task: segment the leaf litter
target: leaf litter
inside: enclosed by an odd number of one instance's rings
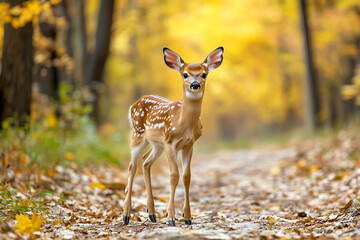
[[[66,239],[80,238],[127,239],[248,239],[256,238],[265,239],[349,239],[360,238],[359,222],[360,210],[359,196],[360,178],[360,136],[346,132],[340,132],[336,138],[306,141],[288,148],[269,147],[261,149],[230,151],[221,151],[211,154],[195,153],[192,163],[191,202],[193,225],[186,226],[181,213],[184,194],[184,189],[181,180],[176,193],[176,227],[168,226],[166,216],[166,206],[170,190],[168,169],[164,159],[158,159],[163,163],[153,169],[152,180],[156,211],[157,223],[149,222],[146,210],[146,192],[142,174],[136,174],[133,190],[133,208],[129,225],[123,225],[122,214],[127,175],[126,171],[116,166],[109,166],[80,168],[74,165],[70,167],[56,166],[50,174],[39,172],[40,176],[29,176],[30,188],[11,194],[3,192],[14,190],[19,181],[12,177],[1,189],[3,206],[1,208],[1,238],[7,239],[28,238],[51,239],[55,238]],[[42,202],[45,211],[38,210],[38,214],[29,208],[22,212],[16,211],[10,205],[18,199],[29,199]],[[41,183],[31,185],[31,179],[41,179]]]

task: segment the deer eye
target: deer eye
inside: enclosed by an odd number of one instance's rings
[[[204,79],[205,79],[207,75],[208,74],[204,73],[200,76]]]
[[[183,74],[184,78],[188,78],[188,74],[186,73]]]

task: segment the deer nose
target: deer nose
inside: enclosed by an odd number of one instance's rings
[[[191,89],[200,89],[201,87],[201,85],[196,81],[195,81],[191,83],[190,88]]]

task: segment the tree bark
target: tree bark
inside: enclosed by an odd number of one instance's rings
[[[98,16],[98,23],[96,35],[96,40],[95,47],[94,51],[90,57],[89,63],[87,66],[86,79],[85,84],[90,86],[91,90],[93,94],[93,109],[92,116],[98,126],[101,125],[100,110],[100,106],[99,100],[101,92],[104,90],[104,67],[109,54],[112,21],[112,17],[114,9],[114,0],[108,0],[104,1],[101,1],[101,4]]]
[[[75,63],[74,75],[75,85],[76,87],[80,87],[84,81],[85,68],[86,60],[86,29],[85,25],[84,4],[84,0],[70,1],[70,9],[69,7],[71,18],[71,27],[72,31],[71,38],[72,36],[73,55]]]
[[[58,100],[58,93],[59,81],[57,71],[57,67],[55,67],[53,63],[51,66],[47,66],[47,64],[35,64],[36,73],[34,81],[38,83],[39,85],[40,92],[46,94],[50,98]],[[50,53],[50,60],[52,64],[56,57],[56,53],[54,44],[56,40],[56,30],[54,25],[45,22],[39,23],[41,34],[43,35],[51,40],[53,44],[48,50]]]
[[[4,28],[4,32],[2,70],[0,78],[0,119],[1,123],[10,118],[14,118],[16,124],[23,127],[30,115],[32,78],[33,60],[33,46],[32,42],[33,28],[31,21],[23,27],[16,29],[11,26],[11,24],[6,24]],[[10,6],[20,5],[25,1],[23,0],[9,0]]]
[[[353,84],[353,79],[356,74],[356,70],[358,62],[360,58],[360,35],[353,40],[354,45],[356,45],[358,53],[358,57],[348,57],[343,59],[342,62],[345,63],[344,66],[347,66],[345,75],[342,79],[342,84],[345,85],[349,84]],[[356,107],[355,103],[355,99],[345,100],[343,99],[341,100],[343,112],[343,121],[345,125],[348,125],[354,116],[355,114]]]
[[[320,117],[321,110],[320,105],[320,96],[318,88],[318,80],[316,72],[314,67],[312,53],[310,32],[309,32],[307,15],[306,6],[306,0],[299,0],[299,6],[301,21],[303,36],[304,47],[306,70],[306,92],[307,98],[306,96],[307,102],[307,127],[310,132],[312,132],[317,128],[318,128],[322,125]]]

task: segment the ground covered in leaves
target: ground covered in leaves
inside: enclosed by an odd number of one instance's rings
[[[102,238],[115,239],[126,239],[130,238],[143,239],[249,239],[253,238],[268,239],[349,239],[360,238],[359,224],[360,214],[359,192],[360,184],[360,136],[341,131],[337,137],[330,140],[313,140],[285,148],[268,148],[248,150],[226,151],[206,154],[195,153],[192,164],[191,200],[193,220],[193,226],[184,225],[181,211],[183,202],[183,186],[180,182],[176,195],[176,227],[171,227],[167,224],[166,213],[166,205],[170,189],[167,165],[165,159],[159,159],[152,175],[158,223],[153,223],[148,220],[146,209],[146,194],[142,174],[136,174],[134,189],[132,218],[128,226],[123,225],[122,210],[127,173],[117,167],[79,168],[75,165],[67,167],[57,166],[50,172],[27,173],[27,184],[24,185],[21,171],[9,168],[5,173],[6,183],[1,186],[1,239],[39,238],[44,239]]]

